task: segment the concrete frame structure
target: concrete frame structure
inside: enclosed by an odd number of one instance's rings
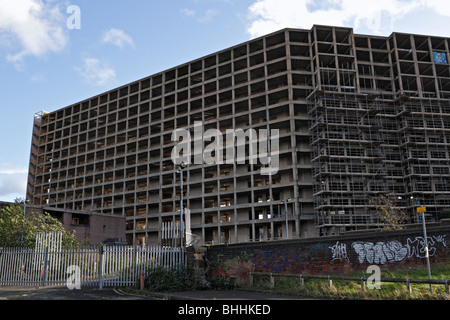
[[[310,102],[312,161],[317,166],[313,169],[316,222],[322,235],[337,234],[352,230],[379,226],[381,219],[374,213],[377,209],[372,200],[381,195],[391,200],[396,208],[406,212],[406,223],[419,223],[421,218],[416,212],[417,206],[426,206],[428,219],[435,219],[438,213],[449,206],[450,179],[449,175],[450,119],[450,99],[449,39],[440,37],[394,33],[389,37],[354,35],[351,29],[315,26],[312,32],[311,46],[315,63],[314,72],[314,90],[308,98]]]
[[[408,210],[411,222],[417,222],[414,210],[418,200],[427,206],[429,216],[450,204],[446,198],[450,190],[449,162],[450,78],[448,61],[435,59],[449,56],[449,39],[443,38],[393,33],[390,37],[355,35],[350,28],[315,26],[311,30],[285,29],[181,65],[53,112],[36,114],[34,123],[27,197],[35,205],[50,208],[126,216],[129,244],[161,242],[161,223],[179,221],[180,200],[179,175],[171,158],[175,142],[171,141],[172,131],[183,128],[193,131],[194,122],[201,121],[205,129],[280,129],[279,150],[280,168],[277,174],[265,177],[260,174],[261,164],[191,164],[184,171],[183,191],[184,205],[191,210],[191,232],[199,237],[202,243],[231,243],[286,238],[286,230],[290,238],[335,234],[362,228],[378,227],[379,223],[370,200],[380,194],[394,195],[402,209]]]

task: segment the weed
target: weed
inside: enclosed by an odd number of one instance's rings
[[[177,292],[182,291],[191,290],[193,286],[193,278],[190,272],[185,269],[180,270],[174,269],[168,269],[163,267],[159,267],[150,271],[145,275],[144,282],[145,288],[158,292]]]
[[[221,276],[214,278],[208,280],[207,284],[207,288],[213,290],[232,290],[237,288],[237,284],[236,283],[233,279],[229,279],[225,277]]]

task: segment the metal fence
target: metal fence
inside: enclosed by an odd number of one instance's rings
[[[46,246],[43,250],[25,248],[0,248],[0,286],[69,286],[72,282],[84,286],[97,286],[101,288],[112,286],[133,286],[137,284],[141,275],[141,271],[147,272],[158,267],[173,268],[178,268],[185,265],[185,253],[184,248],[176,247],[146,246],[101,246],[95,247],[59,248],[55,251]]]

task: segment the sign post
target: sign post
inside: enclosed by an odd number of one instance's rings
[[[427,263],[427,267],[429,280],[431,280],[431,271],[429,257],[429,253],[428,244],[426,227],[425,218],[426,207],[419,207],[421,206],[417,207],[417,213],[421,213],[422,215],[422,221],[424,237],[425,251],[425,255]],[[432,285],[430,282],[430,294],[433,294]]]

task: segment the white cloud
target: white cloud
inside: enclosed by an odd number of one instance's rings
[[[351,26],[356,29],[360,28],[369,30],[376,34],[391,32],[395,21],[416,10],[422,10],[431,9],[440,14],[450,15],[450,4],[446,2],[435,0],[414,0],[410,1],[398,0],[323,0],[319,1],[313,0],[257,0],[248,9],[248,18],[250,22],[247,31],[253,37],[260,36],[286,27],[310,29],[314,24],[318,24],[342,26]]]
[[[108,64],[103,62],[98,59],[94,58],[83,58],[83,66],[80,68],[74,68],[80,75],[84,80],[87,83],[94,86],[103,86],[107,85],[111,83],[115,80],[116,75],[115,70],[111,68]]]
[[[34,83],[44,83],[46,81],[46,77],[45,74],[41,73],[37,73],[32,76],[31,76],[30,80]]]
[[[18,63],[22,62],[25,57],[30,55],[40,57],[52,52],[58,52],[65,48],[68,41],[67,31],[65,28],[65,17],[62,13],[57,2],[53,1],[39,0],[2,0],[0,3],[0,40],[0,45],[7,48],[8,53],[7,60],[11,62]]]
[[[433,10],[442,15],[446,16],[450,16],[450,1],[434,0],[423,0],[422,2],[424,6],[425,7]]]
[[[0,162],[0,201],[14,201],[14,199],[19,197],[23,198],[25,197],[26,187],[28,172],[28,168],[20,166],[16,164],[7,162]]]
[[[216,10],[210,9],[208,9],[203,16],[199,17],[197,20],[198,22],[203,23],[209,23],[213,21],[215,16],[216,16],[220,13]]]
[[[0,195],[15,194],[22,193],[23,195],[26,191],[26,174],[9,174],[2,178],[0,182]]]
[[[194,17],[195,15],[195,11],[191,9],[180,9],[180,13],[185,16],[190,17]]]
[[[195,18],[196,21],[200,23],[205,24],[212,22],[214,19],[219,13],[219,11],[213,9],[209,9],[205,11],[202,15],[199,16],[195,10],[189,9],[180,9],[180,14],[187,17],[191,18]]]
[[[3,162],[1,162],[0,165],[0,174],[8,175],[15,174],[21,174],[29,172],[27,168],[20,167],[14,164]]]
[[[135,47],[132,37],[125,33],[123,30],[119,29],[112,28],[105,32],[102,39],[102,43],[107,43],[112,44],[120,48],[122,48],[127,45],[130,45],[131,47]]]

